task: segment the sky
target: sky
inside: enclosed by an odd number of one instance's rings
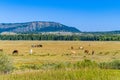
[[[81,31],[101,31],[105,31],[120,30],[120,0],[0,0],[0,23],[16,23],[21,22],[40,21],[47,21],[58,22],[68,26],[75,27],[79,29]]]

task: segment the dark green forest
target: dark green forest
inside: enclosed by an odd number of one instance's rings
[[[57,40],[72,41],[120,41],[120,35],[118,34],[98,34],[100,33],[96,34],[91,34],[86,33],[82,34],[80,35],[81,34],[77,35],[73,34],[74,35],[62,35],[48,34],[24,34],[10,35],[0,35],[0,40]]]

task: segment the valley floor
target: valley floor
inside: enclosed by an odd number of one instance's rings
[[[8,74],[1,74],[0,76],[0,80],[120,80],[120,69],[119,71],[120,63],[120,42],[112,41],[108,42],[102,41],[103,42],[95,41],[0,41],[0,49],[2,49],[1,53],[7,54],[8,56],[12,61],[14,66],[14,70],[12,73]],[[18,54],[14,55],[11,53],[15,50],[18,50]],[[32,47],[32,45],[42,45],[42,47]],[[30,50],[32,49],[32,54],[30,54]],[[85,53],[85,50],[89,51],[87,52],[89,53]],[[115,63],[115,65],[111,65],[111,63]],[[92,54],[92,51],[94,51],[94,54]]]

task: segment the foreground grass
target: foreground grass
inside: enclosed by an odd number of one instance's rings
[[[120,63],[119,61],[111,62],[111,61],[120,59],[120,42],[81,42],[77,41],[73,42],[72,41],[68,42],[63,41],[54,42],[56,41],[0,41],[0,46],[3,50],[3,52],[7,54],[12,58],[15,69],[15,70],[16,71],[11,74],[0,75],[0,80],[120,80],[120,70],[109,70],[112,69],[120,69]],[[81,50],[77,48],[81,46],[83,46],[83,47],[91,52],[92,50],[96,51],[94,55],[90,55],[84,54],[84,50]],[[41,48],[32,48],[33,50],[33,55],[29,55],[29,50],[31,49],[31,45],[34,44],[41,44],[44,46]],[[19,54],[15,56],[12,55],[12,51],[15,50],[16,48],[19,52]],[[71,50],[71,46],[75,47]],[[75,52],[75,54],[71,53],[74,52]],[[82,60],[86,59],[85,60],[85,61]],[[20,71],[20,72],[17,71],[21,70]],[[31,71],[26,71],[29,70]],[[90,43],[90,47],[89,45]]]
[[[71,70],[66,70],[63,69],[59,70],[53,70],[37,71],[21,73],[17,74],[3,75],[0,76],[0,80],[120,80],[120,71],[118,70],[110,70],[94,69],[83,69],[75,70],[77,69]]]

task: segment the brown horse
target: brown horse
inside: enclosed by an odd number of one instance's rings
[[[92,55],[94,55],[94,51],[92,51]]]
[[[34,44],[30,46],[33,48],[38,47],[43,47],[43,45],[39,44]]]
[[[18,50],[14,50],[12,53],[14,56],[15,54],[18,55]]]
[[[42,47],[44,46],[40,44],[38,45],[36,46],[38,47]]]
[[[72,45],[71,48],[72,49],[74,49]]]
[[[89,54],[89,50],[84,50],[84,53]]]
[[[0,49],[0,52],[3,52],[3,49]]]

